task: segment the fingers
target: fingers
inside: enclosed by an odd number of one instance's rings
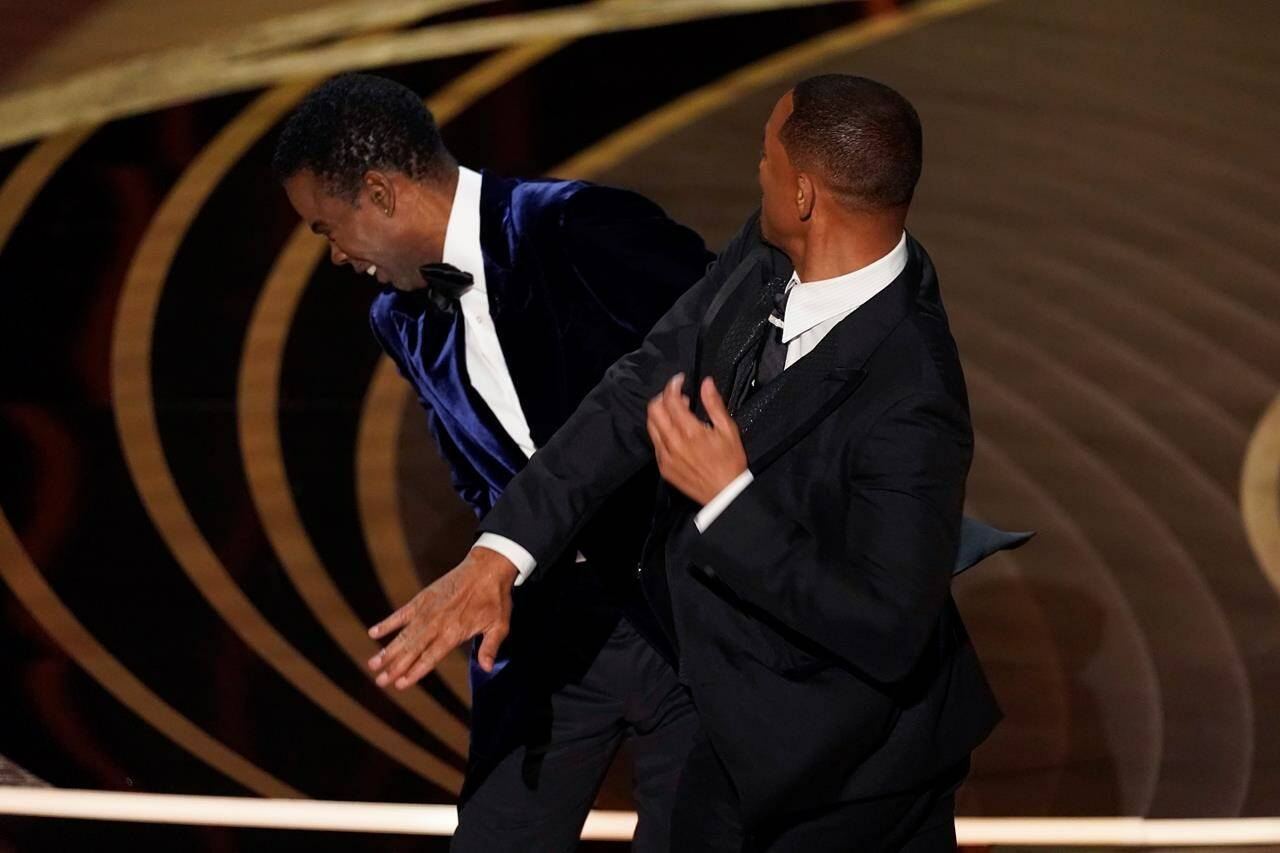
[[[368,632],[370,637],[376,639],[384,636],[390,632],[400,628],[408,622],[412,615],[414,602],[412,601],[398,609],[385,619],[370,628]]]
[[[661,462],[663,457],[669,457],[674,445],[678,444],[680,434],[672,418],[673,410],[669,402],[673,396],[678,396],[684,374],[676,374],[668,382],[661,393],[651,399],[648,408],[647,429],[655,447],[655,452]]]
[[[374,628],[390,631],[399,626],[400,632],[382,651],[369,660],[369,667],[378,673],[377,684],[384,687],[394,682],[398,688],[404,689],[418,681],[454,648],[466,639],[483,632],[493,632],[492,644],[487,644],[487,658],[490,669],[496,657],[497,648],[508,629],[511,606],[511,583],[514,570],[504,558],[482,559],[470,557],[417,595],[414,601]],[[501,564],[513,570],[507,573]]]
[[[677,374],[664,389],[661,399],[662,406],[669,419],[672,432],[684,438],[692,438],[702,431],[705,427],[691,411],[688,398],[682,393],[683,374]]]
[[[434,631],[421,631],[392,653],[384,653],[388,668],[378,673],[378,686],[386,686],[402,677],[421,657],[424,652],[439,640],[439,634]],[[386,652],[392,652],[389,646]]]
[[[421,654],[415,658],[409,657],[403,672],[396,677],[395,686],[398,690],[404,690],[416,683],[428,674],[458,643],[449,643],[443,638],[438,638],[433,643],[425,648]]]
[[[647,430],[655,450],[655,457],[660,467],[664,465],[669,456],[669,449],[663,427],[659,423],[660,419],[665,418],[665,414],[658,413],[658,405],[656,401],[650,403],[649,414],[646,425]]]
[[[736,424],[732,419],[719,392],[712,378],[708,376],[703,381],[700,389],[702,402],[714,428],[723,431],[731,431],[736,429]]]
[[[389,645],[371,661],[371,668],[381,671],[376,681],[380,686],[384,686],[402,673],[417,656],[422,649],[435,638],[436,632],[433,626],[429,625],[418,631],[405,630]]]

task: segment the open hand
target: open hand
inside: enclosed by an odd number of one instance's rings
[[[748,468],[747,458],[738,430],[711,378],[704,378],[700,390],[702,402],[711,420],[710,424],[704,423],[691,412],[688,398],[680,392],[684,374],[677,374],[668,383],[661,394],[651,400],[648,406],[647,428],[655,449],[657,464],[663,478],[700,505],[705,505]]]
[[[516,567],[502,555],[489,549],[476,546],[458,566],[422,590],[406,604],[368,631],[372,638],[381,639],[398,630],[394,640],[367,662],[369,668],[378,674],[376,681],[382,688],[393,682],[399,690],[406,689],[426,675],[454,648],[480,633],[484,637],[476,658],[486,672],[491,671],[499,648],[508,633],[512,606],[511,589],[517,575]]]

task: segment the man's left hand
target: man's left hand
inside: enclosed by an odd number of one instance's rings
[[[704,423],[691,412],[688,397],[681,393],[684,376],[678,373],[668,383],[661,394],[651,400],[648,406],[647,428],[655,449],[657,464],[664,479],[700,505],[705,505],[747,469],[747,457],[737,428],[710,376],[704,379],[700,389],[701,399],[712,423]]]

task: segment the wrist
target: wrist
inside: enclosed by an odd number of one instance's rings
[[[701,503],[704,507],[720,495],[740,478],[747,469],[745,465],[741,470],[727,475],[718,479],[716,483],[703,498]]]
[[[506,585],[511,585],[515,583],[519,573],[515,564],[503,554],[483,546],[474,546],[467,555],[477,563],[481,571]]]

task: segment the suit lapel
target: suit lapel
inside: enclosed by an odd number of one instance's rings
[[[749,468],[755,473],[767,467],[788,448],[811,430],[856,390],[867,374],[863,369],[839,366],[835,346],[825,347],[829,340],[824,339],[820,345],[751,397],[735,416],[747,455]]]
[[[439,415],[456,426],[450,432],[461,445],[469,442],[456,437],[466,435],[493,457],[502,460],[504,467],[513,475],[526,461],[523,453],[502,427],[489,407],[471,385],[466,365],[463,316],[459,310],[445,315],[427,301],[421,290],[408,294],[400,294],[395,308],[402,350],[413,357],[409,361],[422,378],[413,384],[428,398]],[[499,489],[506,483],[494,483]]]
[[[865,364],[883,340],[910,312],[922,285],[920,254],[912,250],[904,271],[878,294],[838,323],[815,348],[784,371],[772,382],[757,391],[735,415],[743,440],[750,470],[757,472],[767,467],[854,393],[866,376]]]
[[[481,244],[490,312],[509,373],[534,444],[539,447],[547,443],[561,423],[560,412],[573,409],[565,404],[568,393],[563,348],[555,343],[559,338],[557,319],[545,296],[535,297],[535,289],[541,285],[534,268],[515,275],[517,247],[523,235],[527,236],[526,207],[518,203],[514,191],[521,181],[501,177],[485,171],[482,175],[480,216]]]
[[[746,256],[732,272],[703,316],[696,345],[693,376],[711,375],[725,400],[735,401],[742,391],[738,366],[757,342],[766,324],[771,304],[769,285],[769,247],[760,245]],[[696,413],[705,416],[698,393],[691,395]]]

